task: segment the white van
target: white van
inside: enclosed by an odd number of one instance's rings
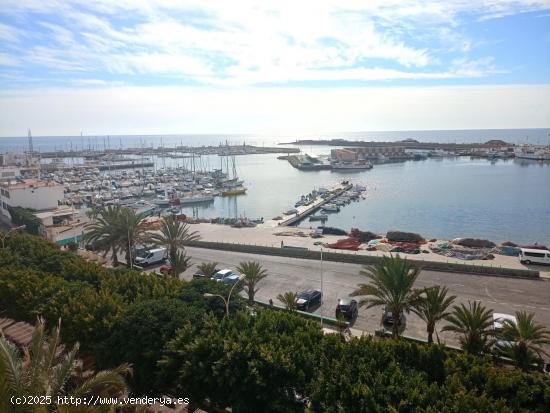
[[[144,266],[151,265],[156,263],[163,262],[167,259],[167,248],[158,248],[156,249],[152,249],[146,252],[143,256],[139,256],[135,258],[135,264],[140,266]]]
[[[550,251],[546,250],[532,249],[521,248],[519,256],[520,262],[526,264],[546,264],[550,265]]]

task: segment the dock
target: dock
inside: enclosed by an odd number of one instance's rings
[[[154,167],[154,163],[149,161],[142,162],[137,160],[135,161],[120,163],[92,163],[76,164],[72,165],[70,164],[46,163],[41,165],[42,171],[51,172],[55,171],[80,170],[84,170],[97,168],[101,171],[124,169],[149,168]]]
[[[332,194],[326,198],[322,198],[311,205],[302,207],[298,207],[298,213],[292,216],[283,219],[279,224],[279,226],[290,226],[306,218],[320,209],[324,205],[328,203],[353,187],[353,184],[346,184],[334,190]]]
[[[291,147],[270,147],[247,145],[220,145],[218,146],[184,146],[164,147],[120,148],[116,149],[110,148],[105,148],[102,150],[95,148],[91,148],[76,150],[60,150],[41,152],[38,154],[43,158],[71,158],[100,159],[106,156],[121,156],[125,155],[142,156],[177,157],[189,157],[203,155],[212,155],[227,156],[256,154],[283,153],[287,154],[294,153],[300,153],[300,149]]]

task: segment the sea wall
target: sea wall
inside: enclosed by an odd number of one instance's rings
[[[409,261],[413,266],[428,270],[465,273],[484,275],[529,278],[539,278],[539,272],[532,270],[508,268],[498,266],[486,265],[480,265],[439,262],[410,259]],[[214,242],[208,241],[194,241],[187,244],[190,246],[208,249],[221,250],[255,254],[281,256],[305,259],[320,260],[321,256],[321,252],[302,248],[279,248],[247,244]],[[381,262],[383,257],[362,255],[344,252],[323,251],[323,260],[327,261],[342,262],[364,265],[377,264]]]

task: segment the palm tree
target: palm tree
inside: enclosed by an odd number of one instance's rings
[[[120,211],[116,228],[121,249],[125,250],[125,258],[128,266],[132,266],[132,250],[136,243],[142,241],[146,232],[145,213],[138,213],[133,209],[124,207],[120,209]]]
[[[50,396],[52,404],[56,405],[58,396],[88,397],[92,395],[105,396],[118,396],[127,394],[128,388],[123,376],[131,371],[128,365],[122,365],[112,370],[101,371],[88,378],[84,379],[78,375],[79,363],[76,357],[79,347],[77,343],[69,352],[64,352],[60,340],[60,329],[59,324],[50,337],[46,336],[44,320],[39,319],[34,330],[32,340],[28,348],[24,348],[22,353],[2,335],[0,339],[0,412],[35,412],[35,406],[29,405],[13,406],[10,402],[11,396]],[[75,411],[79,408],[67,408],[63,411]]]
[[[509,320],[505,320],[503,330],[499,335],[504,341],[497,345],[499,352],[503,355],[512,359],[518,367],[524,370],[528,369],[534,364],[540,363],[543,354],[547,356],[550,354],[541,347],[544,345],[550,345],[550,331],[538,324],[533,319],[535,314],[522,311],[516,312],[516,323]]]
[[[257,284],[263,279],[267,277],[267,272],[262,266],[259,262],[251,261],[249,262],[241,262],[239,266],[237,267],[237,271],[241,272],[244,276],[243,281],[244,288],[248,295],[248,299],[251,304],[254,300],[255,294],[259,289]]]
[[[412,309],[422,320],[426,322],[426,327],[428,335],[428,342],[429,344],[433,343],[433,334],[435,330],[435,326],[437,322],[447,318],[451,314],[447,311],[457,297],[455,295],[447,297],[448,290],[446,287],[434,286],[433,287],[425,288],[417,303]]]
[[[283,294],[278,294],[277,299],[284,305],[287,310],[294,311],[297,309],[297,293],[295,292],[286,292]]]
[[[167,248],[169,257],[171,261],[175,258],[177,249],[183,249],[187,243],[188,243],[199,238],[198,232],[194,231],[190,232],[190,228],[188,224],[177,219],[175,216],[172,215],[165,218],[159,233],[155,233],[151,237],[154,242]]]
[[[187,256],[185,251],[176,251],[175,257],[170,262],[172,269],[172,275],[177,278],[178,278],[180,274],[187,270],[192,264],[190,262],[191,258]]]
[[[88,210],[86,212],[86,216],[90,219],[93,224],[100,214],[101,211],[100,210],[95,204],[92,204]]]
[[[360,272],[372,281],[368,284],[359,284],[357,289],[350,295],[355,296],[368,296],[359,302],[360,307],[365,305],[369,308],[376,306],[385,306],[393,315],[394,321],[392,327],[392,337],[397,338],[399,333],[398,328],[398,320],[403,312],[409,312],[418,300],[419,291],[412,288],[420,273],[420,269],[412,267],[406,259],[401,259],[398,254],[396,257],[391,256],[382,258],[382,262],[378,265],[366,267]]]
[[[487,309],[475,300],[472,304],[469,300],[467,308],[462,302],[459,306],[453,306],[453,313],[447,317],[447,321],[452,324],[443,327],[442,331],[449,331],[454,332],[460,335],[459,341],[463,350],[471,354],[478,354],[488,350],[492,343],[491,338],[493,334],[492,325],[493,327],[492,309]]]
[[[88,242],[94,243],[99,250],[104,252],[103,256],[105,257],[110,251],[112,255],[112,262],[114,267],[118,266],[118,254],[120,247],[120,232],[118,227],[121,210],[120,206],[110,206],[100,209],[97,216],[97,220],[91,224],[87,225],[89,232],[86,233],[85,238]]]
[[[204,262],[200,264],[197,267],[207,279],[211,279],[214,274],[215,274],[218,263],[216,262],[207,263],[209,262]]]

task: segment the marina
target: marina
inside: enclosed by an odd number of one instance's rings
[[[98,158],[43,158],[38,154],[40,169],[33,160],[28,166],[24,161],[26,154],[12,157],[17,165],[12,171],[28,177],[36,176],[39,168],[41,180],[59,183],[64,193],[60,198],[61,203],[83,211],[91,206],[112,205],[126,205],[152,216],[173,214],[200,222],[222,222],[233,225],[268,224],[282,222],[268,219],[286,211],[285,219],[298,226],[324,225],[342,228],[358,227],[380,232],[395,228],[426,233],[433,237],[449,238],[464,235],[492,238],[498,240],[514,239],[526,243],[537,241],[547,243],[550,230],[546,218],[550,213],[547,202],[550,165],[548,161],[498,155],[499,151],[493,150],[494,156],[456,156],[440,150],[428,156],[418,152],[410,159],[392,159],[389,153],[376,155],[378,159],[366,160],[370,154],[332,146],[313,145],[293,148],[300,153],[329,165],[330,169],[306,170],[295,168],[287,161],[288,154],[250,153],[245,156],[212,154],[175,157],[153,155],[148,157],[125,154],[102,156]],[[345,198],[332,200],[296,220],[296,212],[311,207],[310,199],[301,199],[302,195],[340,185],[343,180],[367,189],[361,197],[366,202],[350,202]],[[511,213],[525,208],[527,199],[530,213],[508,219]],[[362,163],[361,169],[332,168],[340,164],[353,164]],[[486,197],[487,188],[499,188]],[[507,226],[495,226],[493,222],[508,222]],[[524,195],[520,198],[515,197],[519,187]],[[124,169],[115,169],[114,164],[129,166]],[[225,147],[239,146],[226,142]],[[520,149],[528,146],[516,145]]]

